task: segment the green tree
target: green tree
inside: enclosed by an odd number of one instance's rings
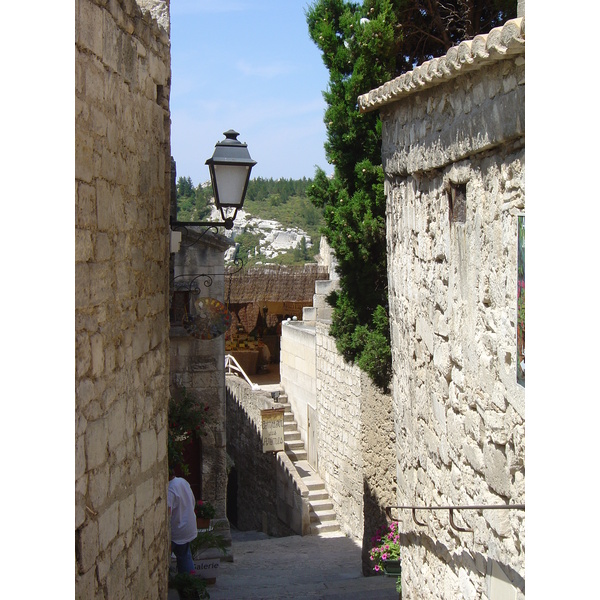
[[[308,251],[306,239],[303,235],[301,239],[294,250],[294,255],[296,262],[309,262],[312,258]]]
[[[362,3],[343,0],[318,0],[309,6],[306,13],[309,35],[322,52],[323,61],[329,71],[329,83],[324,95],[327,105],[324,119],[327,133],[325,148],[327,159],[334,167],[334,178],[328,178],[323,170],[318,169],[307,193],[314,204],[324,210],[325,225],[324,232],[337,257],[341,288],[328,298],[334,309],[330,332],[335,337],[338,349],[348,361],[355,362],[383,389],[387,389],[391,378],[391,359],[388,316],[387,263],[386,253],[384,175],[381,163],[381,122],[377,113],[361,114],[358,110],[358,96],[394,78],[426,60],[443,54],[453,45],[480,32],[484,32],[516,15],[515,0],[461,0],[445,3],[434,0],[366,0]]]
[[[192,197],[194,194],[194,187],[192,181],[190,177],[185,177],[179,176],[177,182],[177,197]]]

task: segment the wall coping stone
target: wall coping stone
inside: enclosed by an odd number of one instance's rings
[[[427,61],[414,69],[358,97],[359,112],[366,113],[380,108],[410,94],[430,88],[455,78],[467,72],[473,71],[491,63],[520,55],[525,53],[525,17],[508,20],[503,26],[492,29],[488,34],[477,35],[471,40],[464,41],[448,50],[445,56]]]

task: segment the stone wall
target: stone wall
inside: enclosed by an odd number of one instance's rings
[[[200,339],[191,335],[179,324],[172,323],[170,330],[170,385],[172,394],[177,395],[177,390],[184,388],[189,395],[204,403],[208,408],[207,414],[208,420],[207,435],[201,437],[201,473],[196,472],[193,468],[188,479],[197,498],[209,501],[216,507],[216,518],[225,518],[227,492],[225,412],[224,335],[209,339]],[[191,314],[197,314],[193,303],[196,299],[211,298],[224,302],[224,253],[230,246],[230,242],[223,236],[189,228],[183,234],[179,251],[172,256],[174,265],[172,289],[190,293]]]
[[[301,438],[308,450],[309,439],[308,434],[308,407],[316,408],[317,402],[316,349],[315,345],[316,340],[314,327],[308,326],[300,321],[283,321],[282,328],[280,358],[280,370],[281,384],[288,396]]]
[[[337,351],[334,339],[328,335],[328,324],[316,323],[316,371],[318,431],[318,471],[323,480],[332,499],[340,526],[346,534],[363,542],[363,570],[365,574],[372,574],[372,565],[368,559],[371,540],[377,529],[386,523],[384,507],[395,504],[396,480],[395,438],[391,394],[385,394],[378,390],[358,367],[347,363]]]
[[[524,390],[516,380],[517,219],[524,211],[524,23],[517,20],[462,49],[479,49],[440,74],[439,82],[408,75],[416,85],[396,87],[392,99],[380,102],[383,125],[383,155],[388,201],[388,269],[394,374],[393,383],[397,434],[398,504],[426,506],[525,503],[525,433]],[[474,533],[460,533],[450,527],[448,512],[418,512],[427,526],[416,526],[409,511],[400,512],[403,548],[403,599],[440,598],[524,598],[524,511],[515,510],[464,511],[456,517],[458,526],[471,528]]]
[[[326,322],[317,322],[311,325],[301,322],[287,322],[282,326],[281,382],[291,406],[311,462],[323,480],[332,501],[340,527],[349,536],[363,543],[363,573],[374,574],[368,556],[372,538],[378,528],[386,524],[385,507],[395,504],[396,477],[395,433],[391,394],[382,394],[358,367],[347,363],[336,349],[335,340],[328,334],[329,326]],[[308,410],[314,410],[313,421],[309,423]]]
[[[284,536],[303,532],[298,530],[299,525],[304,530],[311,525],[308,520],[308,505],[301,499],[308,496],[308,490],[293,489],[293,483],[285,473],[291,469],[284,452],[263,452],[261,410],[278,408],[268,392],[252,390],[245,380],[229,374],[226,378],[227,426],[227,452],[231,460],[228,499],[229,507],[228,518],[241,531],[256,530],[275,536]],[[304,516],[299,519],[294,508],[299,509]]]
[[[318,471],[325,484],[333,503],[341,529],[348,535],[356,539],[362,539],[363,531],[363,457],[361,445],[361,373],[358,367],[346,363],[335,347],[335,340],[328,335],[328,324],[316,323],[317,410],[318,424]]]
[[[100,0],[77,0],[76,5],[76,136],[76,217],[76,309],[75,320],[76,351],[75,528],[76,554],[76,598],[86,599],[166,598],[168,556],[167,477],[168,323],[168,312],[170,123],[169,108],[170,62],[167,1],[151,3],[161,14],[161,25],[133,1],[107,3]]]

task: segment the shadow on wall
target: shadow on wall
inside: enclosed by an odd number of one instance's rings
[[[485,577],[493,573],[496,567],[500,567],[504,574],[509,580],[513,587],[517,588],[521,593],[525,595],[525,580],[515,569],[508,565],[492,559],[478,552],[472,552],[463,547],[461,554],[454,552],[450,552],[447,546],[425,534],[411,533],[406,534],[401,532],[400,537],[401,547],[420,546],[425,548],[448,566],[458,578],[460,570],[467,570],[481,577]]]
[[[238,480],[238,475],[236,467],[232,467],[229,471],[228,475],[226,504],[227,518],[229,522],[239,529],[239,525],[237,511]]]
[[[271,536],[282,537],[296,534],[277,517],[277,454],[273,452],[263,453],[262,440],[256,424],[255,425],[228,386],[226,390],[227,453],[233,461],[234,465],[229,473],[227,493],[227,507],[228,517],[240,531],[261,531]]]
[[[378,499],[372,491],[366,479],[363,479],[363,520],[364,518],[362,549],[362,571],[365,576],[377,575],[373,569],[373,564],[369,558],[369,554],[370,550],[373,545],[372,540],[378,529],[386,526],[388,522],[385,512],[385,508],[380,505]]]

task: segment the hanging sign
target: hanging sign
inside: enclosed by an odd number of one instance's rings
[[[285,409],[283,408],[261,410],[262,426],[263,453],[270,452],[284,451],[284,415]]]
[[[183,320],[183,326],[190,335],[198,339],[208,340],[216,338],[222,335],[229,327],[231,323],[231,316],[226,306],[221,302],[213,298],[197,298],[194,303],[196,311],[194,315],[186,315]]]

